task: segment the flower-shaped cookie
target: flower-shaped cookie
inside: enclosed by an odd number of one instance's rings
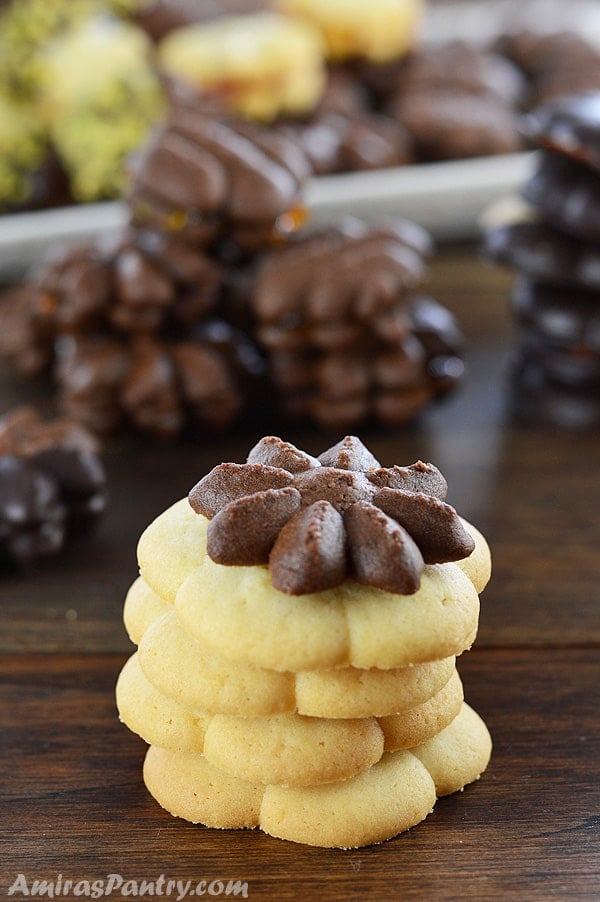
[[[462,560],[474,550],[474,542],[453,507],[445,503],[447,484],[435,466],[419,461],[408,467],[383,468],[358,438],[349,436],[315,458],[276,437],[263,437],[251,451],[245,464],[225,463],[214,468],[191,491],[188,499],[195,512],[208,518],[207,553],[216,563],[228,565],[268,564],[274,588],[291,595],[309,594],[340,585],[347,577],[389,592],[410,595],[417,591],[425,564]]]

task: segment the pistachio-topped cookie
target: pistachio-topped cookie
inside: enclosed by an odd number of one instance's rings
[[[49,44],[41,58],[42,84],[40,91],[40,109],[60,158],[69,173],[74,196],[77,201],[88,202],[116,196],[125,188],[125,160],[140,144],[163,113],[163,98],[160,82],[152,67],[150,42],[140,30],[115,18],[99,16],[86,20]]]

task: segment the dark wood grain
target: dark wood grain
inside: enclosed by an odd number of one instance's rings
[[[495,743],[492,763],[481,780],[463,792],[439,801],[432,815],[420,826],[381,846],[346,852],[314,849],[272,839],[258,832],[216,831],[192,826],[165,813],[148,796],[139,776],[144,745],[117,722],[113,700],[113,684],[123,658],[116,655],[70,656],[9,655],[0,659],[0,690],[2,698],[2,830],[5,846],[0,873],[0,895],[21,871],[31,877],[101,878],[114,871],[129,879],[157,878],[160,873],[183,879],[238,879],[248,881],[250,899],[386,900],[391,899],[596,899],[600,879],[598,721],[598,653],[590,650],[474,650],[459,661],[467,698],[487,718]]]

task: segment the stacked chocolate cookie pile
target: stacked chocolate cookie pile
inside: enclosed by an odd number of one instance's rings
[[[0,338],[0,350],[26,373],[52,367],[62,408],[98,433],[129,425],[166,437],[177,435],[191,424],[204,429],[227,429],[261,411],[344,428],[369,420],[402,425],[426,405],[455,386],[463,372],[461,335],[452,316],[437,304],[414,293],[423,279],[430,240],[422,230],[405,222],[390,222],[377,227],[351,220],[324,230],[303,229],[302,188],[310,172],[306,157],[291,138],[211,111],[180,105],[132,164],[129,225],[112,241],[101,240],[58,254],[31,282],[5,295],[1,308],[4,326]],[[334,422],[329,414],[332,402],[337,406]]]
[[[130,201],[131,223],[113,242],[98,241],[67,252],[48,264],[32,282],[10,294],[2,304],[6,327],[0,339],[1,348],[23,369],[31,371],[52,363],[62,406],[95,431],[108,431],[128,422],[158,435],[176,435],[191,421],[212,429],[229,427],[247,406],[255,379],[260,376],[264,364],[252,341],[222,318],[227,274],[224,260],[232,255],[237,261],[279,233],[278,220],[295,208],[307,170],[304,159],[286,140],[271,139],[249,126],[228,124],[209,114],[180,114],[172,118],[142,151],[134,168]]]
[[[426,271],[425,259],[432,249],[426,232],[411,223],[399,220],[371,227],[350,218],[337,226],[292,238],[286,244],[265,254],[257,266],[250,303],[256,320],[256,336],[269,355],[269,371],[280,398],[282,409],[289,415],[341,429],[370,418],[386,424],[400,425],[413,419],[426,404],[452,390],[463,375],[462,337],[454,318],[436,302],[417,293]]]
[[[512,293],[512,306],[519,329],[519,345],[515,370],[515,400],[517,411],[527,417],[574,428],[599,425],[600,415],[600,94],[595,93],[559,101],[541,107],[524,120],[524,129],[531,140],[541,148],[535,173],[524,187],[522,193],[527,205],[514,222],[490,229],[485,239],[485,254],[494,261],[512,266],[520,273]]]
[[[423,820],[438,798],[478,778],[487,765],[492,745],[485,724],[465,702],[454,659],[475,641],[479,607],[478,595],[490,576],[489,548],[481,535],[445,503],[446,481],[434,466],[419,462],[409,467],[383,468],[359,440],[350,436],[316,458],[279,439],[267,436],[252,449],[245,464],[222,463],[147,528],[138,545],[141,574],[128,593],[123,618],[138,649],[122,670],[116,689],[120,718],[151,745],[144,764],[145,786],[165,809],[192,822],[220,828],[259,827],[276,837],[317,846],[349,848],[383,841]]]

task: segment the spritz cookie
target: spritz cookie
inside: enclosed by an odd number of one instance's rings
[[[185,579],[200,565],[205,554],[207,522],[195,516],[186,499],[182,499],[166,510],[151,523],[141,535],[138,545],[137,552],[140,571],[145,581],[155,593],[168,602],[174,602],[177,591]]]
[[[183,630],[174,611],[170,610],[150,624],[140,639],[138,653],[140,665],[149,681],[167,696],[186,705],[206,712],[250,716],[295,712],[313,717],[346,718],[390,715],[416,706],[429,699],[447,684],[455,669],[455,658],[451,656],[441,660],[386,670],[379,669],[337,668],[319,671],[286,672],[269,670],[233,661],[204,647]]]
[[[182,627],[204,645],[233,660],[275,670],[317,670],[335,667],[394,668],[460,654],[472,645],[477,626],[479,610],[478,596],[469,578],[454,564],[428,565],[422,576],[419,590],[409,595],[400,595],[361,585],[350,580],[335,588],[294,598],[273,588],[267,567],[222,567],[207,557],[179,589],[174,607]]]
[[[142,577],[138,577],[131,586],[127,594],[123,611],[123,621],[129,637],[134,644],[139,644],[144,634],[156,620],[172,609],[172,604],[164,599],[151,589]]]
[[[375,764],[384,752],[412,747],[434,736],[457,716],[463,700],[462,685],[456,671],[446,686],[432,698],[413,709],[383,718],[328,719],[292,714],[280,714],[263,717],[245,717],[226,715],[210,715],[187,707],[160,693],[146,678],[135,654],[129,660],[119,675],[116,693],[121,720],[150,744],[177,751],[192,751],[203,753],[209,762],[229,773],[251,782],[304,786],[347,779]]]
[[[266,786],[237,779],[217,769],[202,756],[192,752],[175,752],[150,746],[144,764],[144,781],[149,791],[160,805],[172,814],[192,822],[218,828],[257,827],[278,838],[321,847],[352,848],[382,842],[419,823],[432,811],[436,797],[457,790],[478,779],[487,766],[491,752],[491,741],[483,720],[465,704],[458,717],[435,739],[411,750],[386,753],[375,766],[350,780],[311,787]],[[444,744],[450,753],[446,771],[442,751]]]
[[[313,23],[321,29],[327,43],[329,57],[334,61],[358,57],[381,63],[401,58],[415,44],[425,5],[419,0],[339,0],[277,0],[276,6],[283,11]]]
[[[318,104],[325,86],[325,46],[319,30],[308,22],[266,11],[251,15],[228,17],[184,27],[170,32],[161,42],[158,52],[159,64],[164,74],[202,96],[216,101],[227,111],[255,120],[267,122],[281,115],[302,115],[312,112]]]

